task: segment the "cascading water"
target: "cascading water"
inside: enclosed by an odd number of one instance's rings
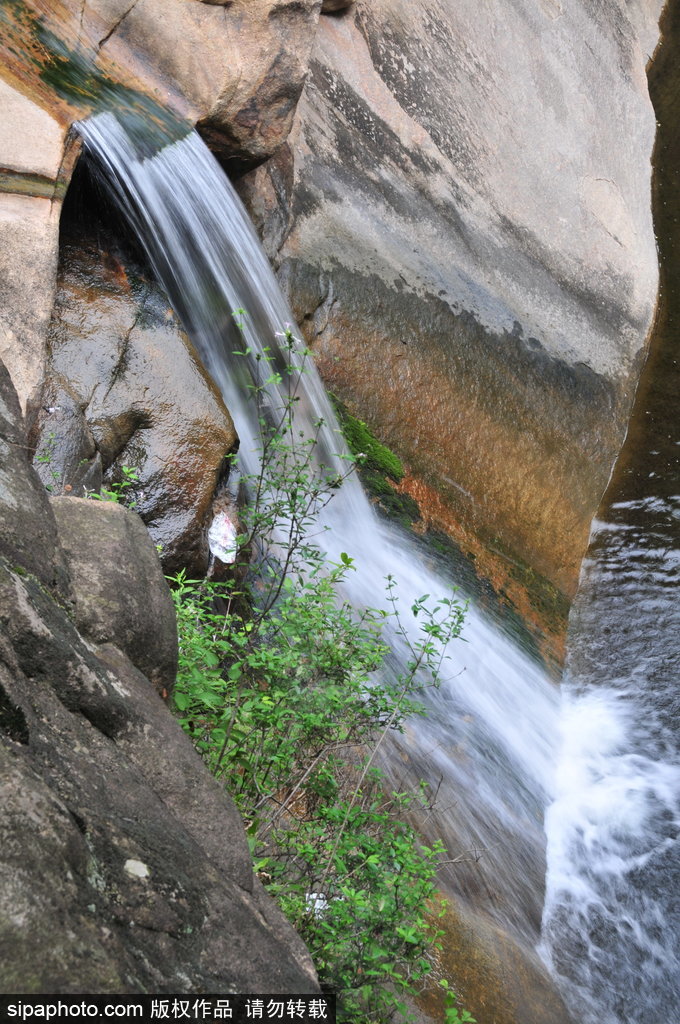
[[[459,868],[458,884],[468,871],[467,891],[489,893],[489,909],[534,943],[542,898],[543,864],[541,818],[549,794],[557,728],[557,694],[542,670],[472,608],[467,615],[463,642],[453,642],[446,664],[447,683],[434,696],[429,720],[415,722],[409,730],[413,760],[428,762],[441,791],[436,828],[454,854],[473,850],[479,861]],[[267,357],[281,368],[289,357],[279,335],[293,318],[241,203],[215,160],[195,132],[159,147],[152,158],[140,153],[112,114],[103,114],[80,125],[81,134],[132,225],[233,416],[240,439],[239,459],[246,474],[256,469],[260,441],[257,411],[248,396],[252,378],[236,350],[250,349],[252,374]],[[414,540],[378,519],[356,478],[347,478],[322,515],[325,532],[316,540],[335,561],[343,550],[354,557],[358,570],[348,582],[347,597],[355,606],[386,607],[385,576],[396,576],[405,621],[415,600],[424,593],[445,595],[450,583],[420,557]],[[327,466],[345,449],[331,406],[317,374],[310,366],[304,377],[304,391],[296,407],[296,427],[319,436],[318,455]],[[274,386],[268,398],[273,408],[282,407],[287,396]],[[235,328],[233,310],[244,309],[242,340]],[[319,434],[315,425],[321,417],[325,423]],[[419,625],[412,619],[414,637]]]
[[[645,1024],[680,1020],[680,906],[680,766],[677,741],[677,674],[680,663],[680,610],[670,588],[678,583],[680,495],[662,494],[653,484],[648,495],[614,502],[607,522],[596,522],[571,623],[572,656],[564,682],[563,748],[558,767],[555,802],[547,813],[548,865],[544,928],[545,953],[556,975],[562,979],[565,995],[585,1024]]]
[[[680,496],[676,492],[680,466],[677,431],[669,432],[662,412],[678,392],[667,394],[665,403],[658,387],[643,398],[641,412],[646,428],[638,463],[622,467],[610,490],[606,519],[595,523],[570,626],[571,655],[564,683],[563,749],[558,768],[555,802],[547,813],[548,863],[544,934],[547,956],[585,1024],[639,1024],[680,1020],[680,904],[680,754],[677,730],[680,611],[675,594],[680,566]],[[662,376],[664,387],[680,378],[675,359]]]
[[[537,938],[543,893],[542,816],[552,797],[558,737],[559,700],[547,676],[474,608],[469,609],[463,639],[452,643],[443,687],[429,697],[430,713],[393,741],[396,752],[409,757],[416,778],[425,772],[439,793],[437,809],[428,824],[456,856],[470,851],[470,859],[448,869],[452,888],[469,897],[531,945]],[[288,357],[276,336],[293,320],[254,232],[229,182],[195,132],[158,147],[152,158],[139,154],[114,115],[100,115],[79,126],[88,150],[118,198],[210,373],[221,389],[241,439],[240,458],[247,473],[255,469],[259,444],[258,416],[248,394],[249,377],[243,358],[232,353],[243,347],[231,311],[244,309],[244,339],[256,365],[269,356],[281,368]],[[583,898],[596,899],[585,862],[598,863],[616,879],[623,856],[631,869],[647,857],[648,847],[633,848],[624,855],[620,849],[620,793],[633,790],[633,810],[641,819],[655,805],[659,822],[667,818],[671,780],[650,756],[626,755],[621,748],[623,737],[634,731],[627,699],[602,691],[573,700],[567,718],[567,744],[550,826],[551,874],[546,922],[554,969],[575,979],[565,995],[576,1006],[571,988],[591,990],[583,999],[592,1007],[608,1003],[591,985],[602,946],[584,937],[565,945],[572,924],[565,921]],[[385,606],[384,576],[396,576],[403,608],[408,610],[421,593],[444,594],[452,582],[410,536],[378,519],[355,478],[346,480],[322,515],[326,531],[317,539],[335,561],[342,550],[354,557],[358,570],[348,582],[347,598],[357,606]],[[342,440],[322,385],[310,367],[296,411],[296,424],[311,436],[323,418],[318,449],[325,465],[335,466],[334,453],[342,453]],[[609,832],[613,845],[605,850],[589,829],[595,804],[611,804]],[[620,919],[614,928],[639,929],[638,921]],[[286,400],[273,389],[270,400],[274,409]],[[401,758],[393,756],[391,770],[397,780]],[[578,862],[565,851],[578,847],[584,856]],[[583,957],[587,962],[580,974],[572,964]],[[589,928],[597,930],[597,916],[590,916]],[[607,1020],[596,1008],[592,1020]]]

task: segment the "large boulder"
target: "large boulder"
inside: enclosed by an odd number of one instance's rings
[[[124,473],[132,471],[137,479],[125,495],[145,521],[155,542],[162,546],[163,564],[169,572],[185,566],[194,577],[204,573],[209,562],[207,536],[217,484],[229,468],[225,458],[237,443],[232,420],[214,384],[207,376],[166,297],[146,272],[112,244],[100,247],[91,236],[78,236],[62,248],[56,304],[50,330],[50,356],[38,417],[37,466],[44,482],[54,494],[79,494],[99,487],[103,477],[111,487],[125,483]]]
[[[29,579],[13,574],[4,562],[0,566],[0,616],[4,634],[0,649],[0,750],[2,790],[0,805],[0,988],[6,992],[315,991],[312,966],[300,942],[254,881],[242,822],[150,684],[114,647],[96,656],[77,634],[66,614]]]
[[[421,501],[426,519],[435,520],[442,504],[447,527],[482,538],[501,586],[543,578],[556,606],[574,590],[592,516],[622,439],[655,305],[657,262],[650,206],[650,161],[656,123],[647,92],[645,64],[655,45],[661,3],[578,2],[527,1],[481,6],[473,0],[451,4],[421,0],[360,0],[344,16],[321,19],[307,84],[288,143],[244,188],[293,305],[328,383],[411,467],[405,484]]]
[[[50,502],[56,520],[60,544],[65,554],[75,597],[74,621],[82,636],[97,645],[110,642],[117,646],[160,692],[168,693],[173,688],[177,667],[177,633],[174,606],[154,545],[141,519],[133,512],[116,503],[91,501],[70,497],[55,497]]]
[[[68,584],[52,508],[28,462],[18,402],[4,367],[0,370],[2,546],[0,553],[0,990],[4,992],[58,993],[99,992],[312,992],[319,988],[305,947],[254,879],[244,829],[234,806],[210,774],[146,676],[133,665],[121,647],[145,667],[129,619],[123,629],[112,627],[108,643],[86,615],[87,640],[77,631],[65,600]],[[55,505],[73,571],[77,621],[83,617],[82,609],[102,595],[95,571],[96,551],[89,532],[100,518],[120,532],[114,556],[129,567],[141,550],[138,537],[127,551],[124,541],[142,528],[131,512],[61,498]],[[139,582],[128,572],[124,586],[131,606],[148,599],[150,607],[141,617],[142,632],[154,607],[168,599],[165,586],[142,553]],[[49,591],[61,566],[61,590]],[[79,511],[85,519],[78,548]],[[103,577],[115,572],[117,567],[102,565]]]

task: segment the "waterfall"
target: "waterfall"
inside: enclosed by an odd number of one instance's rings
[[[428,696],[429,713],[393,739],[388,767],[396,781],[408,759],[416,777],[425,773],[439,791],[438,806],[427,825],[430,835],[440,836],[460,863],[447,869],[450,884],[531,946],[537,942],[544,882],[542,819],[548,804],[550,864],[544,954],[557,974],[570,977],[564,997],[580,1011],[586,1004],[599,1024],[624,1020],[609,1010],[598,973],[604,944],[593,937],[601,923],[600,902],[591,873],[610,872],[613,888],[651,854],[644,844],[622,853],[618,834],[634,817],[649,820],[653,803],[659,820],[667,820],[675,778],[653,759],[626,753],[630,735],[638,725],[627,694],[610,688],[567,696],[562,757],[555,787],[560,729],[560,698],[545,673],[475,607],[469,609],[462,639],[451,643],[442,688]],[[87,150],[119,201],[233,417],[241,441],[239,458],[247,474],[257,468],[259,421],[248,392],[251,376],[266,357],[282,368],[291,357],[280,343],[280,333],[294,321],[253,229],[231,185],[199,137],[192,132],[158,147],[153,156],[138,152],[113,114],[103,114],[79,125]],[[317,539],[332,560],[347,551],[357,566],[344,595],[356,606],[386,607],[384,579],[390,573],[397,579],[404,622],[408,625],[412,603],[422,594],[445,595],[455,580],[412,536],[378,518],[355,478],[348,478],[323,513],[324,532]],[[295,424],[311,436],[322,418],[319,448],[324,464],[342,466],[343,442],[331,406],[313,367],[308,367]],[[602,927],[638,931],[642,925],[624,915],[625,894],[614,892],[612,914],[619,919]],[[661,921],[649,940],[658,964],[662,951]],[[232,310],[245,309],[242,340],[237,333]],[[244,346],[251,352],[251,370],[234,351]],[[273,385],[270,400],[275,408],[286,400]],[[626,1021],[662,1022],[629,1014]]]
[[[441,811],[436,823],[437,832],[456,856],[472,851],[451,878],[471,894],[492,893],[487,906],[505,924],[535,943],[542,905],[543,869],[542,812],[550,796],[557,723],[557,692],[542,670],[482,615],[470,607],[462,641],[452,642],[442,687],[431,695],[428,719],[415,722],[397,742],[410,744],[410,756],[437,781]],[[278,336],[294,320],[240,200],[198,134],[193,132],[161,146],[151,160],[137,149],[113,114],[103,114],[79,125],[87,149],[123,209],[231,413],[241,440],[239,456],[246,474],[255,471],[259,442],[259,420],[247,387],[252,383],[243,356],[232,353],[246,346],[251,352],[251,372],[266,355],[280,368],[289,357]],[[386,607],[385,579],[391,572],[397,584],[403,620],[418,636],[418,625],[410,609],[421,594],[446,596],[454,585],[407,533],[379,519],[355,477],[347,478],[323,514],[324,531],[316,540],[334,561],[346,551],[356,562],[344,596],[355,606]],[[302,399],[296,403],[296,423],[311,436],[319,419],[325,420],[319,443],[327,465],[345,445],[327,395],[312,366],[307,368]],[[246,309],[241,340],[231,310]],[[283,404],[286,396],[273,386],[270,400],[274,408]]]

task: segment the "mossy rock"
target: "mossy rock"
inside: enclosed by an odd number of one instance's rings
[[[350,451],[359,461],[360,468],[384,475],[398,483],[404,478],[404,467],[397,455],[375,437],[365,422],[353,416],[342,402],[334,395],[330,395],[339,419],[342,432]]]

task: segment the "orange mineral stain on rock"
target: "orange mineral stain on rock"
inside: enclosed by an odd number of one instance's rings
[[[411,496],[418,504],[423,519],[413,527],[416,532],[424,533],[429,529],[440,530],[451,538],[473,564],[478,578],[489,582],[498,596],[518,613],[531,632],[548,667],[558,668],[564,662],[566,635],[566,605],[562,605],[563,611],[546,603],[543,598],[544,586],[539,589],[528,567],[521,575],[508,559],[484,544],[478,535],[456,516],[437,490],[408,472],[400,483],[394,486],[397,491]]]
[[[459,902],[450,903],[437,923],[444,933],[441,940],[442,948],[435,965],[434,978],[447,980],[459,997],[458,1007],[467,1009],[480,1024],[571,1024],[571,1020],[545,968],[532,949],[491,924]],[[444,994],[433,985],[418,1002],[433,1022],[444,1019]]]

